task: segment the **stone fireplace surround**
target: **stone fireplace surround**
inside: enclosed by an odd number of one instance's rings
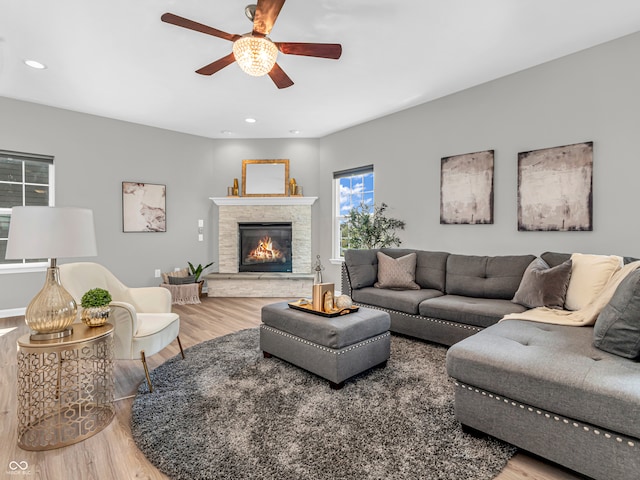
[[[218,254],[219,272],[203,276],[208,282],[208,296],[224,297],[310,297],[313,283],[312,266],[312,221],[311,207],[318,197],[210,197],[211,201],[218,206]],[[247,222],[292,222],[292,273],[238,273],[238,259],[239,251],[238,224]]]

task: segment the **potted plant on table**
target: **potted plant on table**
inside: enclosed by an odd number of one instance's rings
[[[200,277],[204,270],[212,265],[215,262],[211,262],[203,267],[202,264],[198,264],[196,268],[191,262],[188,262],[189,270],[190,274],[195,276],[195,283],[199,283],[199,296],[202,296],[202,291],[204,280],[200,281]]]
[[[109,303],[113,300],[110,294],[107,290],[100,288],[93,288],[85,293],[82,297],[81,302],[82,309],[81,319],[86,326],[93,327],[103,326],[107,321],[110,313]]]

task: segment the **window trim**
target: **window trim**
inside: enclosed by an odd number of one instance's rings
[[[340,256],[341,245],[340,230],[340,220],[341,216],[338,211],[340,203],[340,198],[339,179],[349,177],[360,175],[373,174],[374,184],[374,196],[375,194],[375,180],[374,165],[371,164],[363,166],[337,171],[333,173],[333,188],[332,225],[332,259],[329,260],[333,264],[339,264],[344,261],[344,257]]]
[[[50,155],[35,154],[5,150],[0,150],[0,157],[8,157],[12,159],[22,161],[23,169],[23,178],[21,183],[23,190],[23,204],[25,199],[24,189],[25,185],[29,185],[33,182],[26,182],[24,175],[24,162],[27,161],[45,163],[49,165],[48,192],[49,190],[48,206],[55,206],[55,175],[54,156]],[[0,264],[0,275],[6,274],[25,273],[37,273],[46,271],[49,265],[49,261],[24,263],[16,263]],[[7,214],[11,215],[12,208],[4,207],[0,209],[0,214]]]

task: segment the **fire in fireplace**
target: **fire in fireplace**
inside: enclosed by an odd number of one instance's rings
[[[290,222],[284,223],[266,222],[262,223],[239,223],[239,272],[292,272],[292,227]]]

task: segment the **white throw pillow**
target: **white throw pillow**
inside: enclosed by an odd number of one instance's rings
[[[571,255],[572,265],[572,270],[565,301],[565,309],[574,311],[579,310],[585,307],[595,299],[601,292],[613,274],[622,267],[623,261],[622,257],[617,256],[595,255],[575,253]]]

